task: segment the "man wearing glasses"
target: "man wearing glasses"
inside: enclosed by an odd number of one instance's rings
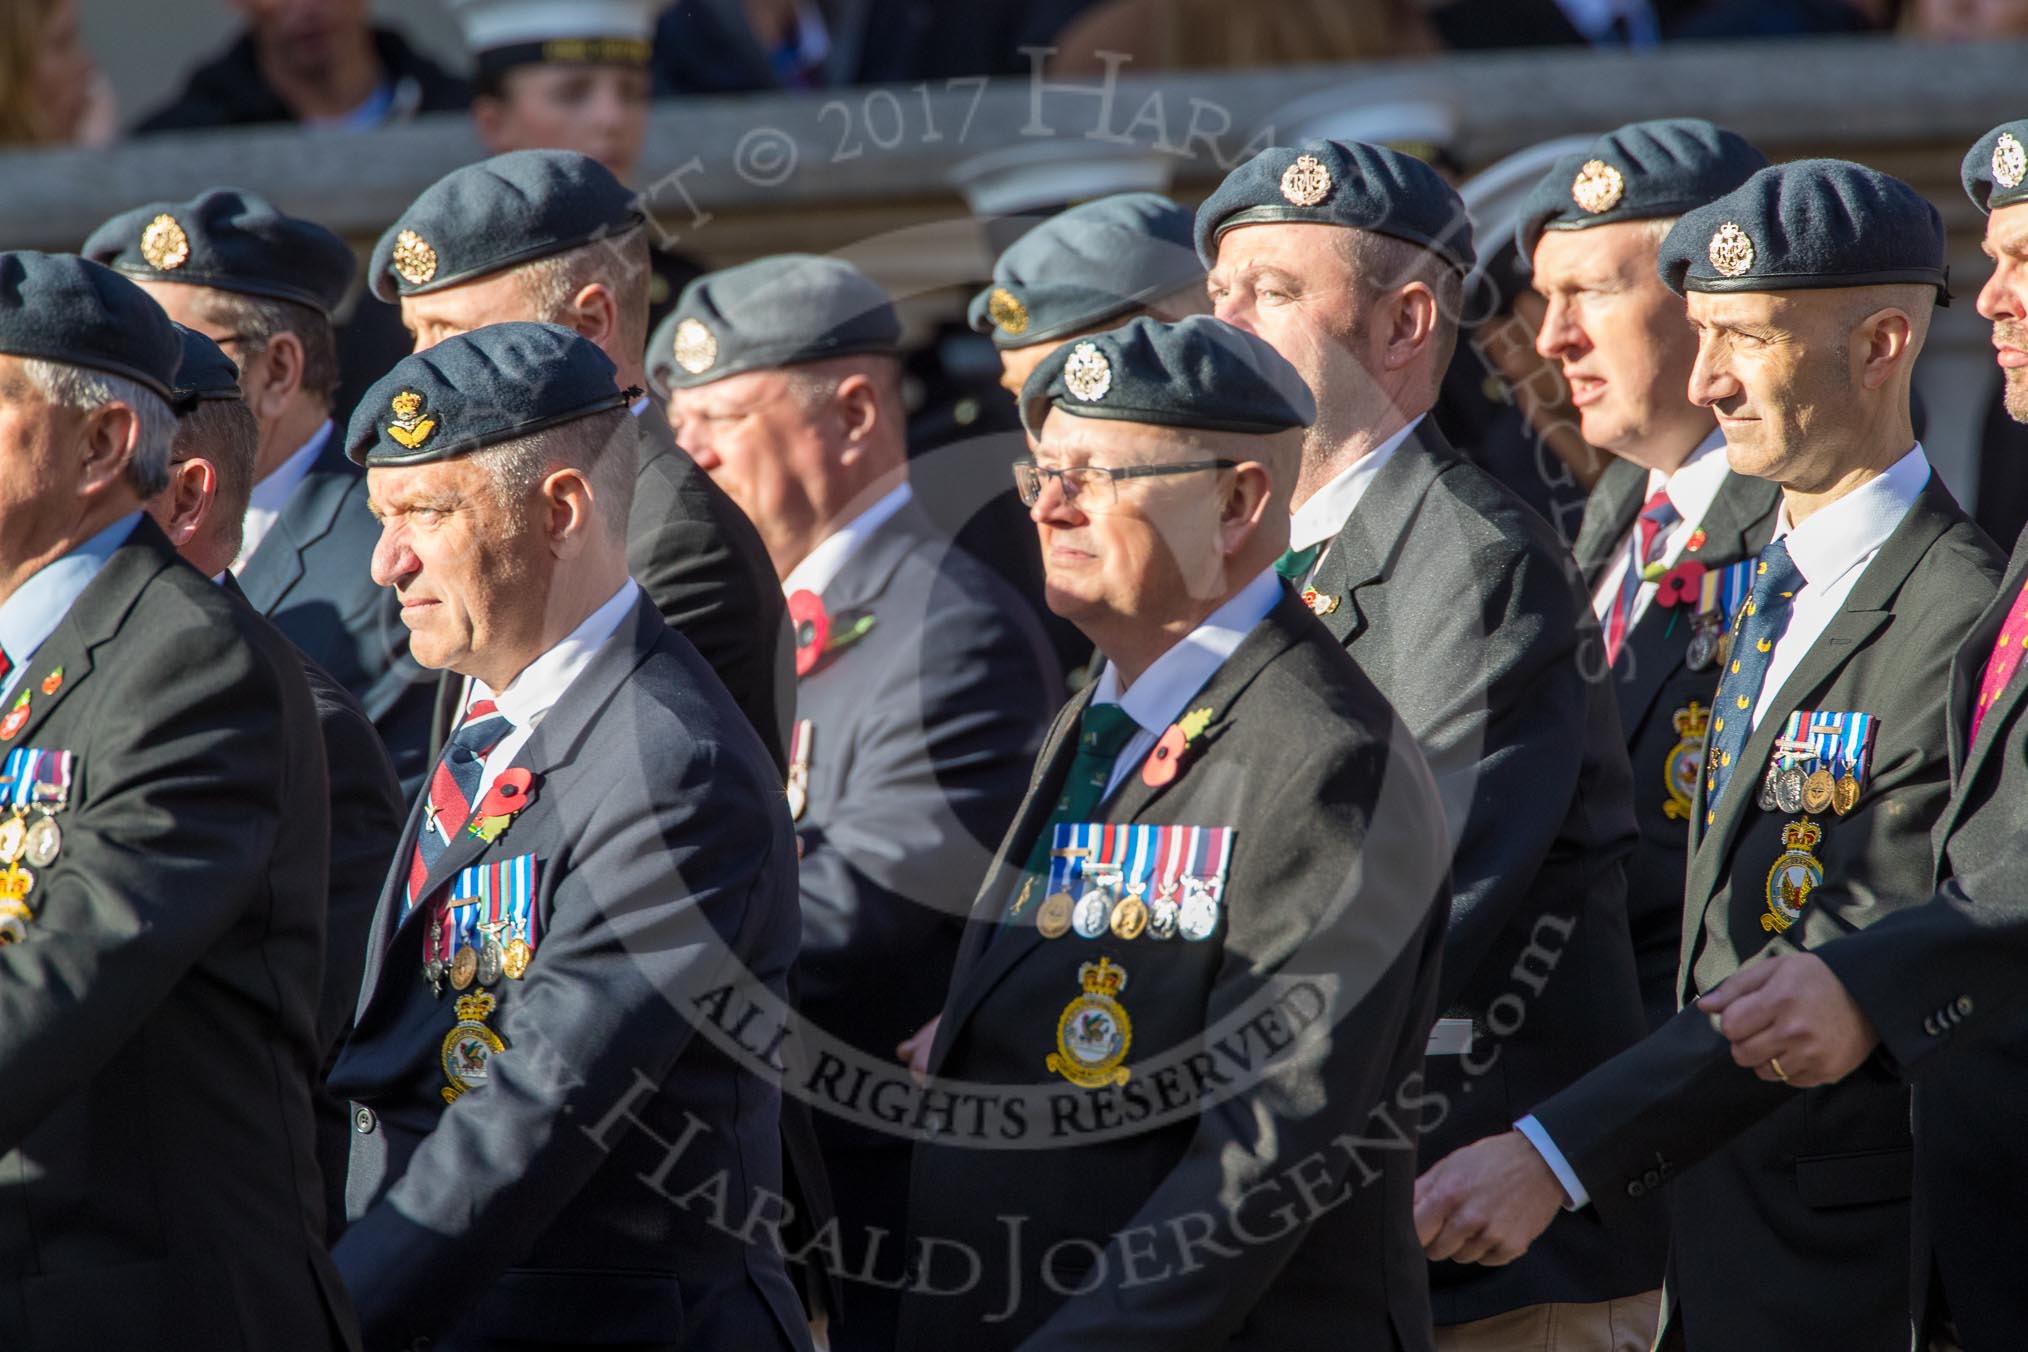
[[[1429,415],[1453,351],[1473,249],[1463,203],[1427,164],[1381,146],[1326,141],[1269,149],[1234,171],[1198,211],[1197,237],[1217,315],[1269,341],[1303,373],[1319,402],[1293,493],[1292,550],[1278,564],[1413,730],[1439,781],[1451,830],[1454,900],[1428,1077],[1450,1109],[1419,1144],[1430,1164],[1481,1134],[1507,1129],[1541,1095],[1555,1092],[1645,1033],[1627,917],[1623,867],[1635,841],[1631,778],[1598,624],[1567,549],[1541,517],[1452,449]],[[1583,1217],[1560,1217],[1527,1257],[1504,1269],[1441,1265],[1432,1272],[1439,1348],[1647,1345],[1663,1269],[1661,1228],[1609,1235]]]
[[[1169,325],[1145,316],[1052,353],[1023,387],[1022,417],[1038,449],[1016,476],[1039,532],[1050,606],[1090,636],[1106,661],[1096,682],[1057,716],[1024,803],[982,888],[926,1065],[928,1117],[912,1170],[909,1230],[917,1277],[904,1299],[901,1349],[1110,1348],[1428,1349],[1427,1275],[1411,1235],[1412,1133],[1390,1148],[1360,1145],[1419,1120],[1396,1096],[1420,1071],[1442,941],[1449,849],[1435,785],[1411,735],[1349,656],[1272,570],[1289,534],[1285,495],[1314,405],[1298,374],[1264,343],[1204,315]]]
[[[384,739],[406,793],[413,794],[426,768],[434,678],[412,661],[394,593],[373,584],[368,564],[379,530],[367,510],[365,478],[346,460],[331,417],[340,372],[331,315],[348,294],[357,265],[349,246],[320,225],[287,215],[254,194],[218,188],[188,202],[157,202],[116,216],[91,234],[82,253],[134,279],[176,321],[216,341],[238,365],[246,403],[258,422],[259,440],[242,550],[231,567],[249,602],[358,699]]]
[[[1022,794],[1041,731],[1062,694],[1053,657],[1032,613],[1005,582],[935,532],[909,486],[896,315],[885,291],[845,262],[808,255],[780,255],[706,275],[686,286],[674,314],[671,422],[682,445],[754,522],[780,579],[795,630],[798,681],[787,789],[801,856],[802,945],[797,972],[798,1007],[807,1021],[891,1075],[896,1048],[938,1011],[958,945],[963,913]],[[871,1279],[851,1285],[829,1341],[834,1350],[893,1349],[910,1142],[903,1126],[876,1123],[820,1090],[811,1100],[842,1233],[842,1271]],[[864,1068],[819,1062],[810,1081],[834,1087],[864,1079]]]

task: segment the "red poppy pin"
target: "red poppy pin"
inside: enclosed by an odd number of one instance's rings
[[[1700,528],[1692,533],[1685,544],[1685,551],[1689,553],[1697,553],[1707,541],[1706,533]]]
[[[61,688],[64,678],[64,669],[60,666],[51,671],[40,684],[41,691],[46,695],[53,695]]]
[[[1190,711],[1167,729],[1143,765],[1142,780],[1148,787],[1159,788],[1171,783],[1182,771],[1184,759],[1196,740],[1212,720],[1215,712],[1209,706]]]
[[[1700,601],[1703,581],[1707,571],[1705,565],[1695,559],[1684,559],[1664,573],[1658,583],[1655,603],[1667,609],[1686,604],[1695,604]]]
[[[30,716],[30,698],[28,692],[24,690],[15,704],[4,717],[0,719],[0,740],[10,740],[18,734]]]
[[[788,597],[788,607],[796,644],[796,671],[799,678],[808,675],[824,659],[864,637],[875,626],[875,617],[869,613],[862,613],[835,625],[825,608],[820,597],[807,590],[799,590]]]
[[[530,770],[516,766],[503,772],[480,801],[467,828],[468,833],[488,843],[495,841],[518,814],[533,803],[537,795],[537,781]]]

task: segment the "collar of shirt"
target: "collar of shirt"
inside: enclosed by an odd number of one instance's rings
[[[1714,429],[1671,475],[1651,470],[1648,478],[1647,497],[1665,487],[1680,519],[1665,538],[1663,557],[1664,566],[1673,566],[1679,559],[1692,535],[1700,528],[1729,473],[1722,433]],[[1606,621],[1617,601],[1629,561],[1629,546],[1638,522],[1621,536],[1610,565],[1602,571],[1594,596],[1594,612],[1602,623]],[[1657,582],[1644,582],[1637,596],[1632,620],[1637,624],[1657,590]]]
[[[41,647],[114,552],[128,539],[139,519],[139,511],[127,514],[32,575],[0,606],[0,648],[13,667],[4,680],[0,680],[0,694],[11,694]]]
[[[1155,661],[1127,691],[1121,692],[1117,667],[1108,659],[1094,687],[1092,703],[1116,703],[1135,720],[1138,729],[1117,757],[1105,796],[1110,797],[1130,769],[1144,761],[1167,728],[1180,718],[1190,700],[1203,688],[1255,627],[1271,612],[1282,596],[1281,580],[1271,568],[1255,578]]]
[[[502,771],[509,767],[544,718],[591,661],[597,650],[613,636],[641,595],[637,584],[630,578],[572,632],[524,668],[504,691],[495,692],[476,679],[467,683],[465,707],[481,698],[490,698],[513,725],[509,732],[487,755],[477,795],[485,794]]]
[[[334,431],[334,424],[328,418],[304,444],[272,472],[253,486],[244,519],[242,548],[232,567],[236,574],[243,570],[279,517],[288,500],[322,452]]]
[[[1424,418],[1426,414],[1412,420],[1395,434],[1335,476],[1293,513],[1291,519],[1291,548],[1301,550],[1331,540],[1341,531],[1376,475]]]
[[[850,521],[832,532],[793,568],[782,584],[784,596],[807,590],[821,597],[850,558],[868,538],[912,500],[912,488],[905,480]]]
[[[1822,508],[1799,526],[1789,526],[1785,505],[1779,517],[1774,538],[1787,539],[1790,556],[1805,580],[1795,598],[1788,626],[1774,648],[1753,713],[1755,726],[1780,703],[1774,697],[1841,611],[1853,587],[1926,486],[1931,468],[1919,443],[1884,474],[1842,498]]]
[[[650,397],[644,393],[629,406],[630,413],[637,418],[643,415],[650,405]]]

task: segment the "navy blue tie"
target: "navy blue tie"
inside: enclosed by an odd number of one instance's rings
[[[1775,648],[1790,623],[1794,597],[1806,581],[1789,556],[1785,541],[1777,538],[1760,553],[1749,598],[1741,610],[1730,647],[1730,655],[1715,702],[1707,771],[1707,827],[1715,820],[1715,808],[1752,732],[1754,707],[1763,694],[1763,686]]]

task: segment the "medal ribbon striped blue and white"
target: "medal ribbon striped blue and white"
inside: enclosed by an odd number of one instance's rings
[[[477,944],[480,928],[503,924],[509,936],[522,938],[533,951],[538,941],[535,901],[539,874],[537,857],[531,853],[462,869],[453,882],[449,900],[458,923],[446,958],[454,957],[458,948]]]
[[[10,750],[0,771],[0,806],[38,806],[55,812],[66,807],[74,772],[75,754],[69,751],[23,747]]]

